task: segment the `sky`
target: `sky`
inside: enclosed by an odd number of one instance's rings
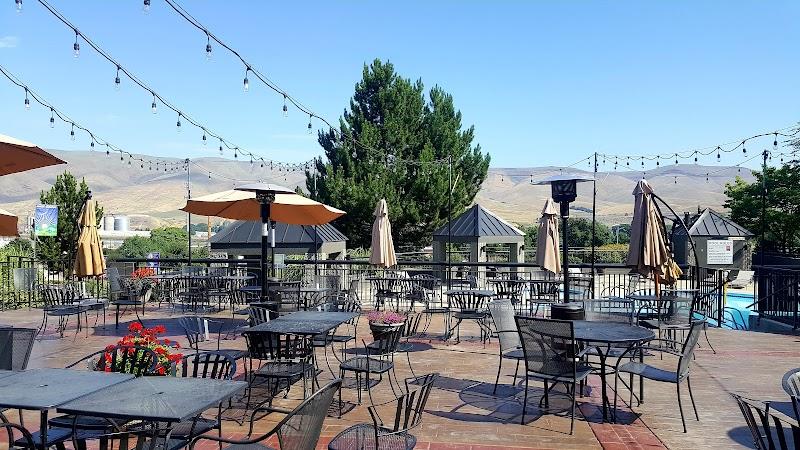
[[[594,152],[625,155],[665,154],[740,141],[747,136],[792,126],[800,120],[800,25],[800,2],[793,0],[771,2],[726,0],[712,1],[437,1],[369,2],[364,0],[287,2],[176,0],[280,87],[335,124],[350,100],[364,65],[376,58],[391,61],[402,76],[423,81],[427,89],[437,84],[452,94],[465,126],[475,125],[476,142],[491,154],[493,167],[568,166]],[[290,108],[288,117],[282,117],[283,98],[257,83],[251,75],[249,93],[242,89],[245,67],[217,44],[207,61],[205,35],[178,16],[161,0],[153,0],[149,13],[143,13],[142,1],[48,1],[91,39],[170,102],[236,145],[277,161],[298,162],[322,154],[315,135],[307,134],[308,116]],[[99,136],[130,152],[173,157],[219,156],[216,142],[202,146],[202,132],[183,121],[182,132],[176,131],[177,116],[163,107],[151,114],[152,96],[123,77],[120,90],[113,88],[116,68],[81,42],[80,57],[73,57],[74,34],[35,0],[25,0],[20,14],[9,0],[0,7],[0,64],[49,102]],[[46,148],[89,150],[89,136],[80,133],[71,142],[69,125],[48,126],[50,111],[35,105],[25,111],[24,91],[0,76],[0,133],[37,143]],[[748,144],[751,155],[772,143],[771,137]],[[738,164],[744,159],[739,152],[724,156],[722,164]],[[700,161],[714,163],[715,155]]]

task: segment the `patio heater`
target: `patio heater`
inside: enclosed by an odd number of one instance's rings
[[[278,185],[262,183],[254,183],[235,188],[237,190],[253,192],[256,194],[256,199],[260,206],[260,217],[262,225],[261,240],[260,276],[261,296],[260,294],[261,301],[266,301],[267,287],[268,276],[274,276],[274,255],[275,239],[274,228],[270,213],[271,207],[278,193],[284,194],[295,193],[291,189]],[[266,257],[271,249],[270,265],[268,266],[266,262]]]
[[[535,185],[551,185],[551,192],[552,200],[560,204],[560,213],[562,220],[562,267],[564,287],[564,302],[568,304],[570,295],[569,284],[568,234],[569,204],[575,200],[577,196],[577,182],[583,182],[594,181],[594,177],[588,177],[577,175],[562,175],[555,176],[533,183]]]

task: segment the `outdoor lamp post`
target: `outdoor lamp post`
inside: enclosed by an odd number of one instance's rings
[[[568,232],[569,204],[575,200],[577,196],[577,183],[582,182],[593,181],[595,178],[576,175],[558,175],[534,183],[532,184],[539,185],[551,184],[551,198],[560,205],[560,213],[562,220],[562,267],[564,287],[564,302],[569,302],[570,293],[569,286]]]

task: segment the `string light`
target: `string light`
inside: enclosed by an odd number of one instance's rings
[[[151,4],[151,0],[144,0],[143,3],[143,12],[145,13],[149,13]]]
[[[80,54],[80,45],[78,41],[79,33],[77,29],[74,29],[75,33],[75,41],[73,46],[74,56],[76,58],[78,58]]]
[[[54,110],[51,106],[50,111],[51,109],[51,116],[49,121],[51,130],[55,125],[54,113]]]
[[[156,114],[157,112],[157,106],[155,94],[153,94],[153,97],[151,105],[151,110],[153,114]],[[152,92],[151,93],[152,95]]]
[[[745,147],[745,141],[742,141],[741,146],[742,144],[742,150],[743,154],[747,155],[747,151]]]
[[[15,0],[16,8],[17,12],[20,13],[21,13],[23,8],[23,4],[22,0]]]
[[[221,156],[223,153],[222,139],[220,139],[219,152]]]
[[[288,117],[288,112],[287,101],[287,97],[284,93],[284,102],[282,110],[283,110],[283,117]]]
[[[121,80],[119,76],[120,67],[118,66],[117,65],[117,69],[115,81],[115,90],[119,91],[120,89]]]
[[[75,133],[74,128],[74,124],[75,123],[71,124],[70,139],[71,141],[75,141]]]
[[[249,92],[249,83],[248,74],[250,71],[251,70],[249,66],[246,69],[245,76],[243,82],[243,88],[245,93],[248,92]]]
[[[209,60],[211,59],[212,53],[212,48],[210,42],[210,38],[207,33],[207,44],[205,48],[206,54],[206,59]]]
[[[309,122],[307,127],[309,136],[311,133],[312,135],[312,115],[309,115]]]
[[[90,151],[94,151],[95,144],[93,136],[92,137],[92,141],[90,143]]]
[[[25,92],[25,98],[24,103],[26,110],[29,110],[30,108],[30,101],[28,97],[28,90],[26,87]]]
[[[179,132],[181,131],[181,113],[178,113],[178,117],[176,125],[178,133]]]
[[[205,129],[203,129],[202,142],[203,146],[206,146],[207,142],[207,137],[205,131]]]

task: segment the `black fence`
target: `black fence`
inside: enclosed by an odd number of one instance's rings
[[[794,267],[768,266],[754,266],[756,285],[756,300],[753,305],[761,318],[771,319],[791,326],[796,330],[800,324],[798,314],[800,295],[800,268]]]

